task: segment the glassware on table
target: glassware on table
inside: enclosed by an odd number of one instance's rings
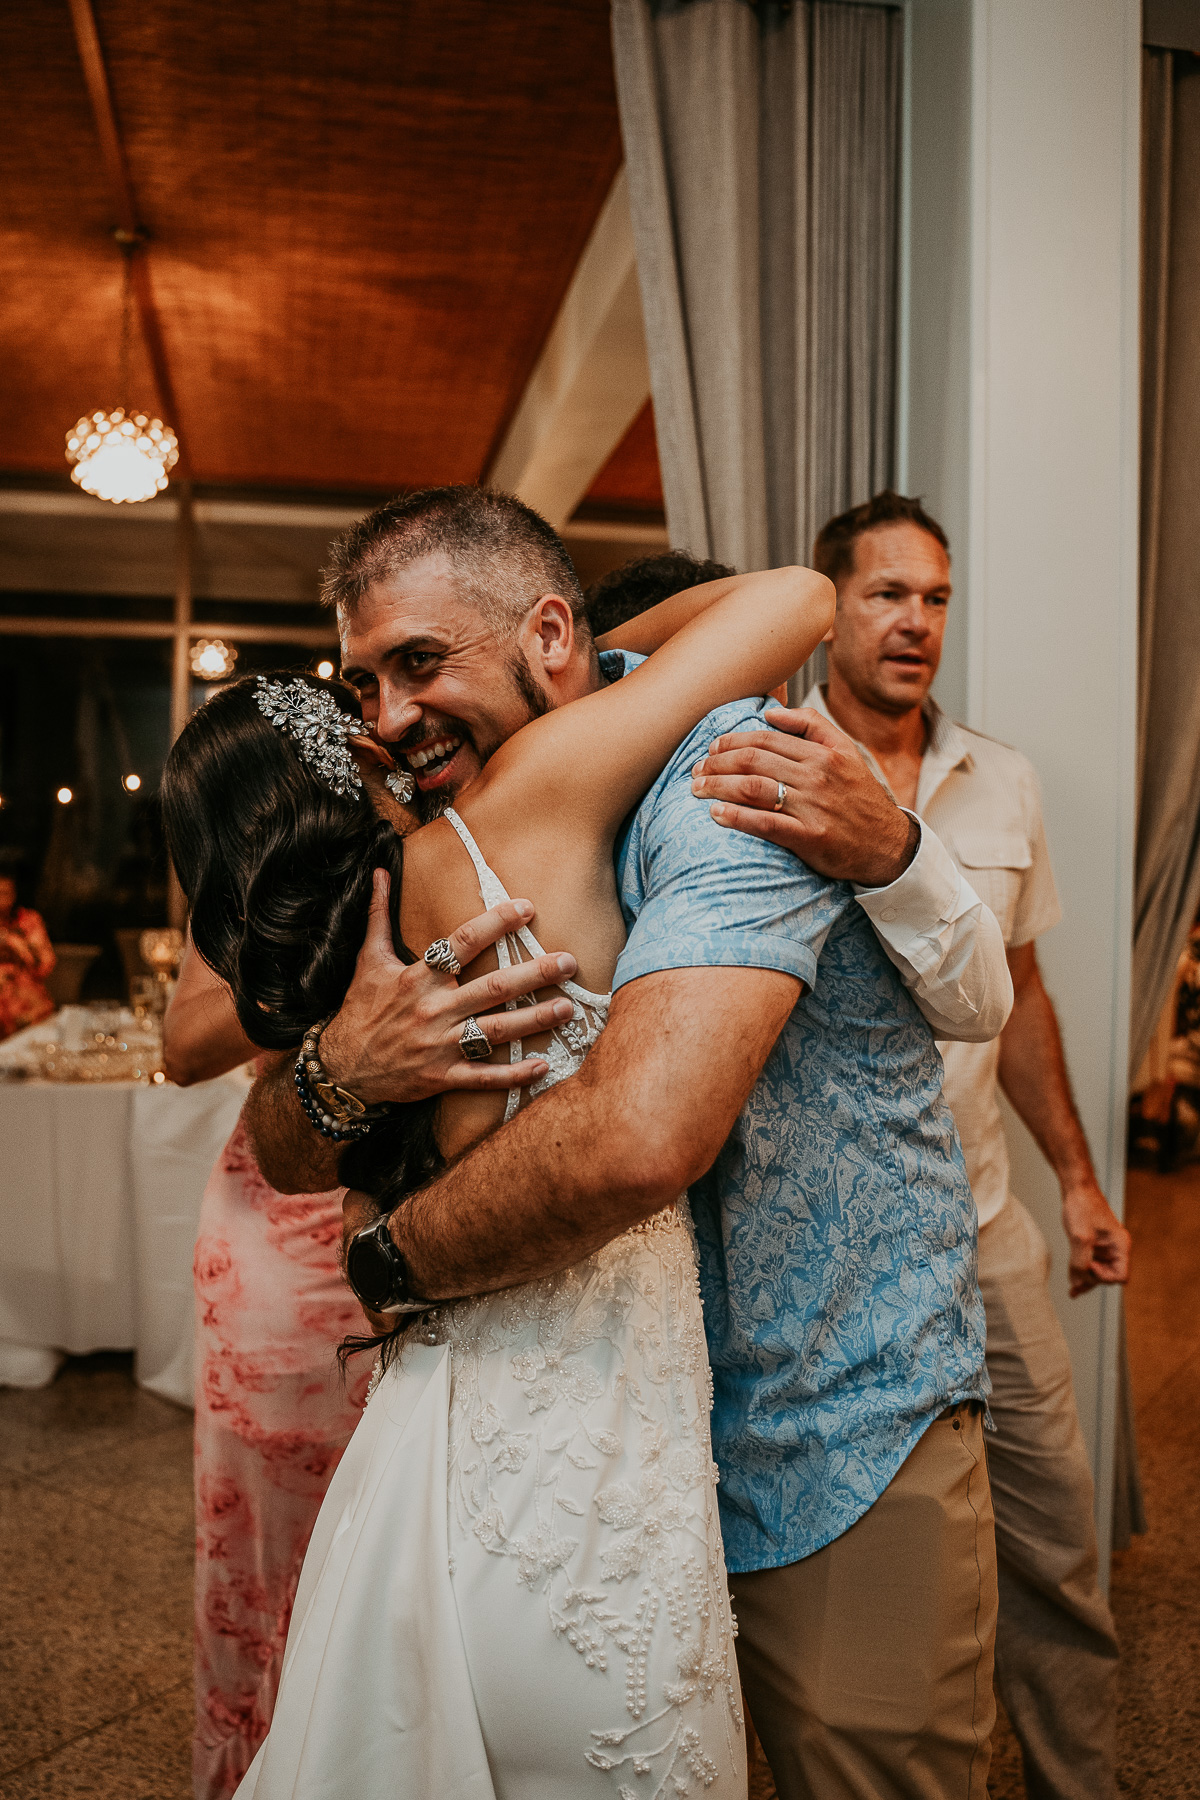
[[[105,1001],[92,1002],[88,1010],[91,1015],[91,1037],[96,1044],[110,1045],[121,1035],[122,1019],[122,1008],[119,1002]]]
[[[139,939],[139,950],[143,960],[150,966],[158,989],[153,1005],[159,1019],[165,1013],[176,984],[176,979],[184,952],[184,934],[175,926],[143,930]]]
[[[139,950],[142,958],[156,975],[168,979],[176,974],[182,959],[184,947],[183,932],[174,926],[144,930],[139,939]]]
[[[165,984],[159,982],[155,975],[135,975],[130,982],[132,1008],[135,1020],[139,1026],[156,1025],[165,1010]]]
[[[85,1005],[73,1004],[61,1008],[53,1020],[48,1022],[53,1026],[58,1045],[67,1053],[83,1052],[93,1028],[91,1021],[91,1009]]]

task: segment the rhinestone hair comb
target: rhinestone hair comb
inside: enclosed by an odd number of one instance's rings
[[[312,687],[298,678],[286,684],[259,676],[256,703],[270,722],[294,740],[300,756],[333,791],[341,796],[357,795],[362,789],[361,773],[347,740],[369,736],[369,727],[360,719],[341,710],[330,693]],[[415,785],[411,776],[395,770],[385,778],[385,784],[401,803],[411,800]]]

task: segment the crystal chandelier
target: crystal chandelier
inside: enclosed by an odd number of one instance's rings
[[[136,503],[149,499],[169,485],[167,472],[179,460],[176,435],[158,419],[139,412],[127,416],[120,406],[109,413],[98,411],[81,419],[67,436],[66,457],[73,466],[71,479],[92,495],[113,503]]]
[[[121,405],[109,411],[98,410],[81,418],[66,437],[66,460],[72,465],[72,480],[88,493],[111,503],[137,503],[150,499],[168,486],[168,472],[178,461],[177,435],[159,419]],[[115,233],[125,258],[118,386],[123,397],[128,392],[130,335],[132,308],[132,257],[141,242],[137,234]]]

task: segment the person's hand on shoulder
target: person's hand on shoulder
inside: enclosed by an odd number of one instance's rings
[[[377,869],[366,936],[342,1006],[322,1035],[319,1054],[331,1079],[367,1104],[416,1101],[454,1089],[503,1090],[526,1086],[547,1071],[543,1058],[528,1057],[516,1064],[466,1060],[459,1044],[465,1021],[475,1017],[492,1048],[543,1032],[573,1016],[571,1001],[558,999],[503,1011],[506,1002],[562,982],[576,973],[576,960],[568,954],[547,954],[494,971],[460,986],[455,975],[431,967],[422,959],[407,965],[395,954],[388,913],[388,876]],[[531,902],[511,899],[465,923],[447,941],[463,969],[501,937],[528,923],[534,912]]]
[[[897,805],[867,766],[853,741],[813,708],[768,710],[763,717],[770,729],[722,735],[693,770],[693,794],[711,801],[710,812],[717,824],[764,838],[794,853],[819,874],[873,888],[891,885],[909,866],[920,842],[920,826]]]

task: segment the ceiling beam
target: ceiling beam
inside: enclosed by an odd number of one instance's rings
[[[171,621],[115,620],[48,618],[34,615],[0,615],[0,636],[56,637],[173,640],[179,628]],[[321,627],[202,622],[191,623],[182,628],[181,635],[188,639],[219,637],[239,642],[291,644],[321,648],[338,644],[336,626]]]
[[[189,476],[191,466],[152,287],[146,248],[148,232],[139,219],[128,172],[127,161],[117,122],[108,75],[91,0],[68,0],[80,59],[92,109],[117,226],[114,234],[129,264],[132,289],[146,349],[166,422],[175,434],[178,451],[177,471],[182,480]],[[128,404],[128,396],[122,396],[120,404]]]
[[[116,507],[74,491],[43,491],[19,488],[0,489],[0,515],[52,516],[89,519],[101,523],[112,521],[162,524],[176,521],[179,510],[176,498],[169,493],[141,503]],[[192,512],[198,524],[326,528],[333,534],[363,518],[370,507],[345,507],[307,503],[269,502],[198,498],[192,501]]]
[[[572,544],[599,543],[614,543],[647,548],[666,548],[669,544],[669,535],[665,525],[627,521],[573,520],[563,527],[560,534],[569,549]]]
[[[117,125],[106,65],[90,0],[68,0],[79,54],[100,143],[101,154],[119,229],[131,238],[136,238],[141,228],[133,198],[124,151]]]
[[[490,485],[514,492],[561,530],[649,396],[650,382],[625,173],[623,168],[614,181],[510,426],[485,478]]]

